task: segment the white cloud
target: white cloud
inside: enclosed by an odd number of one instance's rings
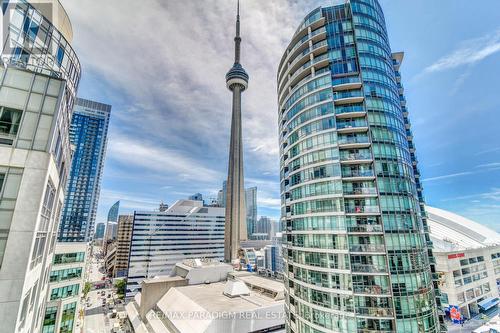
[[[460,47],[451,53],[444,56],[431,65],[424,69],[424,73],[431,73],[454,68],[465,65],[471,65],[481,61],[486,58],[500,51],[500,30],[498,30],[493,33],[480,38],[464,41]]]
[[[109,142],[108,149],[109,153],[108,158],[120,162],[124,167],[135,166],[139,167],[145,171],[154,171],[166,176],[175,177],[177,181],[195,181],[201,183],[218,181],[223,175],[216,171],[202,165],[200,162],[193,159],[176,150],[157,146],[151,142],[134,140],[128,136],[117,135]],[[140,174],[136,176],[140,179]]]
[[[458,177],[472,174],[472,172],[468,171],[467,172],[463,172],[450,174],[433,177],[423,179],[422,181],[427,182],[440,180]]]

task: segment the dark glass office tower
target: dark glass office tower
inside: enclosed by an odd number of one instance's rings
[[[439,304],[434,264],[425,216],[423,197],[399,71],[403,53],[392,54],[390,47],[383,12],[377,0],[352,0],[344,4],[315,9],[300,24],[284,54],[278,70],[282,213],[282,222],[286,227],[283,241],[285,265],[287,332],[439,332],[441,328],[438,317]]]
[[[70,140],[75,149],[72,162],[65,203],[58,234],[58,242],[77,242],[88,241],[93,238],[96,213],[100,190],[100,185],[104,163],[111,106],[93,101],[77,98],[75,105],[70,130]]]

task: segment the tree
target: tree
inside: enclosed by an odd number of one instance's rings
[[[83,290],[84,297],[87,297],[87,295],[90,291],[92,287],[92,284],[89,282],[85,282],[85,284]]]
[[[124,297],[125,295],[126,287],[126,283],[125,279],[121,279],[123,280],[118,280],[114,285],[117,290],[117,293],[119,297]]]

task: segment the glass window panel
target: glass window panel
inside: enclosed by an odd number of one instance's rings
[[[26,112],[23,121],[21,125],[19,134],[19,138],[22,138],[30,140],[32,139],[37,125],[38,118],[38,114],[30,112]]]
[[[33,76],[31,73],[19,70],[12,70],[12,69],[7,71],[6,76],[4,82],[4,84],[12,87],[19,88],[25,90],[29,90],[31,85],[32,77]]]
[[[28,92],[17,89],[5,87],[2,87],[0,91],[0,104],[4,106],[8,106],[13,107],[19,109],[24,109],[28,95]]]
[[[6,180],[3,192],[3,194],[2,198],[12,199],[16,199],[20,185],[22,177],[22,175],[14,174],[9,174]]]
[[[32,90],[34,92],[40,93],[44,93],[45,91],[48,79],[47,77],[40,76],[36,76],[34,82]]]
[[[32,111],[39,112],[41,108],[43,97],[43,95],[35,93],[31,93],[27,108],[28,111]]]
[[[55,110],[57,100],[56,98],[47,96],[45,99],[42,110],[43,113],[46,113],[53,114]]]
[[[47,90],[47,94],[55,96],[58,96],[59,94],[60,87],[61,83],[62,82],[54,79],[51,79]]]
[[[34,149],[45,150],[47,145],[48,139],[50,132],[53,116],[41,115],[39,123],[37,128],[33,147]]]

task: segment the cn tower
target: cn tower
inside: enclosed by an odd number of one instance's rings
[[[235,59],[234,64],[226,75],[227,88],[232,92],[232,114],[229,159],[226,200],[225,223],[225,241],[224,258],[226,263],[232,263],[239,258],[238,252],[240,248],[240,240],[246,240],[247,238],[244,179],[243,160],[242,133],[241,108],[241,94],[248,86],[249,77],[240,63],[240,46],[241,42],[240,29],[239,0],[238,0],[237,9],[235,45]]]

